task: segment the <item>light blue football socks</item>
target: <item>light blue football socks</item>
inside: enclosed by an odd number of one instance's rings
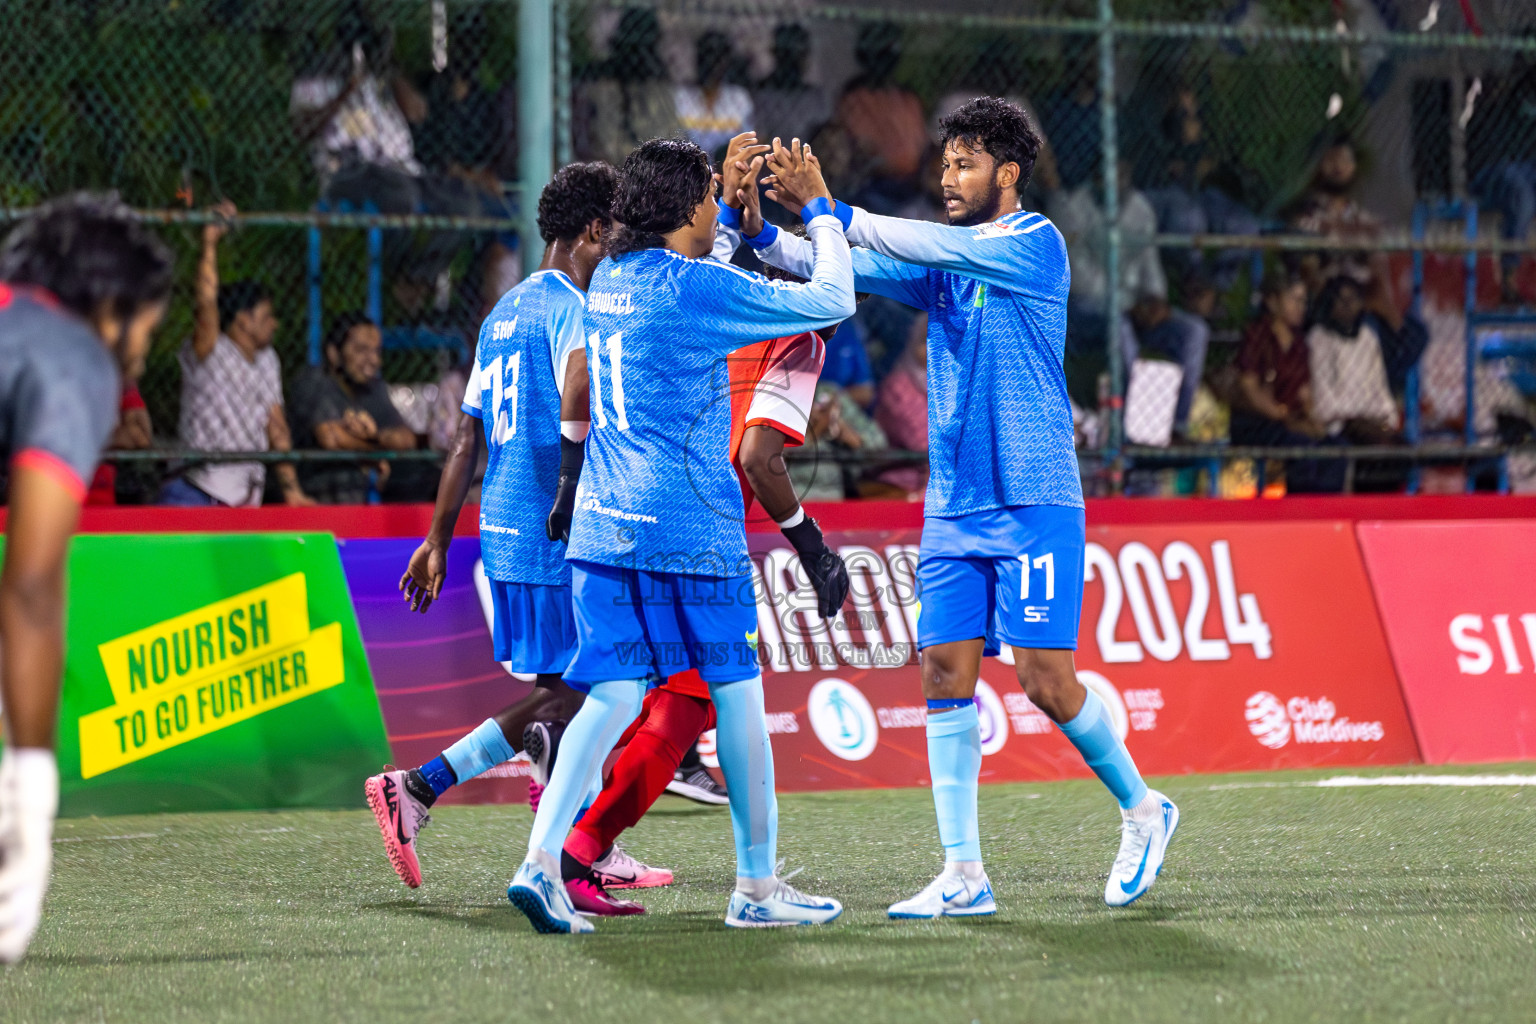
[[[737,858],[738,888],[743,880],[771,879],[775,873],[778,816],[772,751],[766,724],[762,678],[758,674],[746,680],[709,685],[717,716],[717,754],[727,787]]]
[[[1147,794],[1148,790],[1125,745],[1109,720],[1103,702],[1093,690],[1088,689],[1082,709],[1071,721],[1057,725],[1077,749],[1089,766],[1115,797],[1121,808],[1128,810],[1137,806]]]
[[[565,729],[549,784],[542,795],[528,843],[529,858],[541,850],[557,865],[562,846],[578,811],[591,792],[594,776],[600,776],[603,762],[623,732],[639,713],[647,687],[646,680],[632,679],[592,684],[581,707]]]
[[[982,759],[978,709],[973,701],[930,700],[926,728],[929,766],[940,837],[947,862],[981,862],[977,801],[979,773]]]
[[[456,781],[461,783],[477,777],[489,769],[512,758],[516,752],[504,736],[501,726],[493,719],[488,719],[472,731],[442,752],[441,759],[451,768]],[[439,795],[443,792],[433,780],[433,774],[425,766],[422,771]]]

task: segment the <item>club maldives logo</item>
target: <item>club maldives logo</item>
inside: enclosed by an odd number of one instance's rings
[[[1297,696],[1283,702],[1274,693],[1259,691],[1246,701],[1245,716],[1251,734],[1265,747],[1276,750],[1284,747],[1293,740],[1298,743],[1380,742],[1384,737],[1384,727],[1380,721],[1354,721],[1338,714],[1335,704],[1328,697],[1312,698]]]
[[[819,681],[811,689],[807,704],[807,712],[813,731],[826,748],[841,759],[853,761],[863,760],[873,752],[878,742],[879,728],[873,708],[862,692],[851,684],[836,678],[827,678]]]

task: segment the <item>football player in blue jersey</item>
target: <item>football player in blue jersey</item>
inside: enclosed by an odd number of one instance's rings
[[[561,753],[535,818],[527,855],[508,888],[508,896],[541,932],[590,932],[592,924],[576,915],[561,880],[560,851],[580,802],[614,742],[638,713],[647,689],[676,673],[697,668],[716,706],[718,756],[726,780],[737,853],[737,882],[726,916],[727,925],[753,927],[826,922],[842,912],[840,902],[799,892],[778,874],[773,766],[756,651],[757,615],[743,525],[743,498],[729,455],[731,420],[726,355],[750,342],[830,326],[855,311],[849,250],[817,166],[793,153],[778,172],[804,196],[810,255],[803,284],[775,282],[711,258],[719,209],[708,155],[688,140],[656,139],[639,146],[624,163],[614,213],[619,225],[589,289],[585,326],[593,420],[574,497],[569,549],[579,647],[565,679],[588,696],[563,735]],[[747,172],[755,178],[763,157],[754,156]]]
[[[1144,894],[1157,876],[1180,815],[1172,801],[1146,786],[1099,697],[1077,680],[1073,659],[1080,615],[1085,542],[1084,507],[1062,364],[1069,274],[1063,237],[1046,217],[1022,210],[1020,199],[1042,142],[1021,109],[999,98],[973,100],[941,120],[946,225],[879,216],[837,204],[851,245],[856,286],[928,312],[930,470],[919,564],[919,632],[931,778],[946,867],[928,888],[890,908],[892,918],[925,918],[995,913],[995,900],[981,861],[976,799],[981,756],[978,712],[973,700],[981,658],[1011,646],[1018,679],[1031,701],[1052,718],[1119,802],[1123,835],[1104,890],[1106,903],[1122,907]],[[763,260],[801,274],[811,264],[805,243],[756,219],[742,227]],[[810,200],[801,176],[782,174],[794,155],[778,146],[768,158],[770,196],[793,211]]]
[[[482,559],[492,595],[494,656],[518,673],[535,674],[535,689],[526,697],[499,712],[424,765],[407,771],[388,770],[367,780],[364,788],[393,867],[408,887],[422,884],[415,841],[432,805],[447,789],[515,756],[531,723],[570,718],[582,700],[561,678],[576,649],[569,572],[563,549],[546,538],[545,521],[560,471],[561,403],[571,356],[582,351],[585,293],[612,225],[611,208],[617,188],[617,171],[603,162],[564,166],[541,193],[537,218],[546,249],[539,269],[504,295],[483,323],[454,444],[446,462],[429,533],[412,557],[399,585],[413,609],[426,613],[444,585],[448,547],[481,451],[488,451],[480,508]]]
[[[123,378],[139,377],[153,330],[163,316],[173,283],[174,267],[170,252],[114,198],[81,193],[45,204],[11,234],[0,251],[0,454],[8,468],[4,562],[0,578],[0,694],[3,707],[5,749],[0,761],[0,964],[21,960],[38,925],[51,870],[52,832],[59,791],[54,745],[65,648],[66,565],[70,541],[104,445],[116,424]]]

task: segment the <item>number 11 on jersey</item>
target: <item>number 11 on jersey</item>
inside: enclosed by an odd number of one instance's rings
[[[603,368],[603,349],[606,344],[610,375],[610,391],[618,430],[628,430],[630,426],[626,409],[622,367],[623,351],[622,331],[609,336],[604,344],[598,332],[593,331],[588,337],[592,382],[592,399],[597,418],[596,427],[600,429],[606,427],[608,420],[604,405]]]

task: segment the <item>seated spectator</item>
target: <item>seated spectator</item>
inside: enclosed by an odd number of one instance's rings
[[[1231,438],[1234,444],[1284,446],[1312,444],[1326,436],[1326,428],[1313,415],[1309,349],[1302,331],[1305,323],[1307,300],[1305,284],[1297,277],[1287,275],[1268,278],[1262,287],[1262,313],[1246,330],[1235,361],[1239,375],[1231,423]]]
[[[1511,241],[1526,241],[1536,217],[1536,62],[1527,53],[1516,53],[1510,71],[1501,75],[1482,75],[1485,88],[1466,125],[1466,157],[1473,190],[1480,202],[1499,214],[1501,237]],[[1511,252],[1502,254],[1499,262],[1502,301],[1519,306],[1525,301],[1516,284],[1516,273],[1523,255]]]
[[[740,85],[726,84],[726,77],[736,59],[730,39],[719,31],[701,33],[696,43],[696,84],[678,86],[674,97],[679,121],[690,139],[707,152],[718,163],[730,138],[753,127],[753,101],[747,90]]]
[[[1337,240],[1372,241],[1382,236],[1382,222],[1352,197],[1358,181],[1358,160],[1354,145],[1348,138],[1338,137],[1322,152],[1310,186],[1289,212],[1286,223],[1295,231]],[[1287,262],[1300,272],[1315,300],[1325,282],[1341,273],[1349,275],[1360,284],[1368,309],[1382,316],[1395,327],[1402,321],[1401,306],[1393,300],[1390,272],[1385,252],[1321,250],[1303,254]]]
[[[867,350],[858,323],[852,319],[844,322],[832,337],[826,340],[826,357],[820,380],[837,386],[859,409],[869,409],[875,399],[874,379]]]
[[[632,149],[650,138],[672,136],[679,128],[673,87],[658,48],[662,30],[654,10],[632,6],[624,11],[610,40],[610,58],[589,68],[588,79],[579,85],[573,113],[574,148],[582,160],[602,159],[619,167]]]
[[[300,447],[364,453],[417,448],[417,439],[390,400],[388,388],[381,377],[381,336],[378,326],[362,314],[345,314],[335,322],[324,343],[324,367],[309,366],[294,380],[292,407]],[[307,468],[304,474],[305,489],[322,502],[333,504],[359,504],[384,491],[392,471],[388,462],[363,460],[358,463],[318,463]]]
[[[118,423],[106,445],[107,451],[148,450],[153,444],[153,428],[146,404],[135,381],[127,381],[122,389]],[[117,505],[118,467],[114,462],[103,461],[99,465],[90,485],[85,501],[87,505]]]
[[[890,447],[926,454],[928,449],[927,356],[927,314],[919,314],[910,327],[906,348],[881,384],[874,422],[885,432]],[[919,496],[927,484],[927,466],[923,464],[898,466],[880,473],[879,481],[897,488],[909,497]]]
[[[1258,234],[1261,227],[1258,217],[1220,187],[1220,155],[1208,136],[1194,88],[1181,85],[1152,140],[1153,155],[1145,191],[1157,215],[1158,224],[1164,232],[1179,234]],[[1224,250],[1219,256],[1212,272],[1216,289],[1225,292],[1236,280],[1239,270],[1251,256],[1251,250]],[[1205,274],[1205,254],[1197,248],[1179,254],[1179,267],[1185,274]]]
[[[219,286],[217,247],[236,208],[227,201],[214,209],[226,219],[205,225],[195,293],[193,334],[178,355],[183,380],[178,438],[186,448],[213,452],[290,451],[293,445],[283,402],[280,361],[271,345],[279,324],[266,289],[254,281],[238,281]],[[193,466],[166,482],[159,497],[162,504],[192,506],[256,506],[262,504],[267,468],[260,462],[212,462]],[[292,463],[278,463],[274,468],[286,505],[314,504],[300,486]]]
[[[1399,422],[1399,410],[1390,391],[1378,335],[1366,321],[1361,286],[1351,277],[1342,274],[1327,281],[1316,301],[1314,323],[1306,338],[1313,400],[1311,413],[1331,437],[1343,437],[1354,444],[1381,444],[1394,442]]]
[[[1174,420],[1174,431],[1184,433],[1201,379],[1210,335],[1209,325],[1198,315],[1172,307],[1168,300],[1168,282],[1155,244],[1156,215],[1145,195],[1130,185],[1128,163],[1120,163],[1121,203],[1119,222],[1122,238],[1119,289],[1120,308],[1125,311],[1116,333],[1127,366],[1146,350],[1173,360],[1184,369]],[[1070,355],[1104,352],[1108,310],[1109,286],[1105,269],[1105,219],[1091,182],[1054,193],[1046,211],[1066,239],[1071,277],[1068,300],[1067,347]]]
[[[921,191],[920,177],[929,143],[922,102],[915,92],[895,82],[895,71],[902,55],[902,29],[892,22],[867,23],[860,31],[854,54],[861,72],[850,82],[837,105],[835,123],[849,142],[847,176],[855,187],[852,201],[879,214],[899,209]]]
[[[906,349],[881,383],[875,420],[885,433],[891,446],[911,451],[926,452],[928,442],[927,388],[927,315],[921,314],[912,322]]]
[[[831,115],[830,101],[824,90],[807,82],[804,77],[811,46],[811,35],[803,25],[796,23],[778,24],[773,33],[772,50],[775,63],[769,74],[759,82],[753,96],[754,116],[764,131],[785,139],[796,138],[809,141]]]
[[[882,450],[888,445],[883,431],[847,394],[835,385],[824,381],[818,385],[808,421],[803,451],[815,457],[808,459],[801,457],[787,463],[790,478],[801,501],[837,501],[857,495],[848,485],[850,477],[837,457],[840,452]]]

